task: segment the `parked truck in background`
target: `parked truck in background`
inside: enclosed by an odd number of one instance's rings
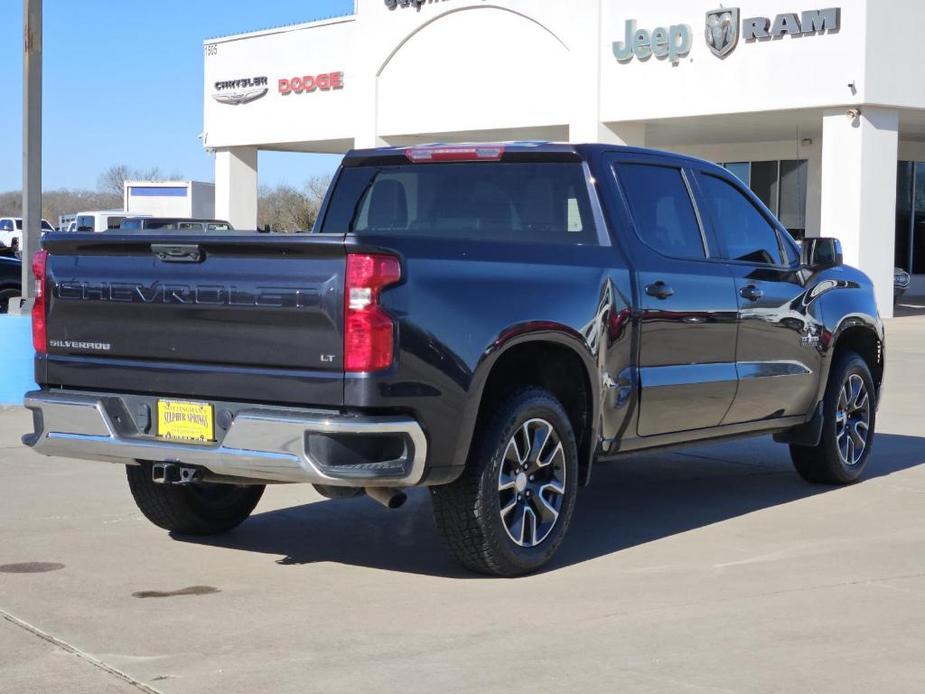
[[[511,144],[352,151],[344,158],[310,235],[48,234],[34,267],[41,293],[34,312],[37,390],[25,397],[35,425],[24,441],[42,454],[126,463],[129,487],[144,516],[177,534],[225,533],[248,518],[268,483],[309,482],[327,497],[367,494],[392,508],[400,505],[408,487],[429,487],[436,523],[456,558],[475,571],[508,576],[534,571],[550,560],[565,537],[580,486],[590,483],[595,465],[625,453],[715,439],[772,434],[788,446],[798,474],[812,483],[845,484],[859,480],[870,457],[884,366],[884,335],[869,278],[844,264],[835,239],[807,239],[800,250],[777,220],[739,180],[714,164],[670,154],[609,145]]]
[[[22,246],[23,222],[22,217],[0,217],[0,255],[20,257]],[[47,220],[42,219],[41,224],[42,233],[55,230]]]

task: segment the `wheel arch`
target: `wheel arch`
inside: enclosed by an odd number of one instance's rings
[[[599,392],[596,361],[589,347],[580,334],[564,326],[545,325],[537,328],[509,330],[484,354],[476,370],[470,402],[471,414],[466,420],[472,422],[460,464],[464,464],[491,404],[513,387],[534,385],[547,389],[561,402],[572,425],[578,446],[581,479],[586,479],[596,444],[599,409]]]
[[[820,379],[819,400],[823,397],[831,368],[841,354],[850,351],[857,353],[868,365],[879,396],[883,384],[885,355],[884,333],[880,322],[868,316],[852,315],[844,318],[832,332],[829,342],[824,378]]]

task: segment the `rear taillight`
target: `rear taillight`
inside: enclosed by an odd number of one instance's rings
[[[400,263],[394,256],[373,254],[347,254],[345,289],[345,312],[344,367],[347,372],[373,372],[389,368],[393,362],[394,344],[394,321],[380,306],[380,295],[382,289],[399,281],[401,277]]]
[[[32,313],[33,346],[36,351],[43,353],[47,351],[46,299],[45,293],[47,258],[48,254],[47,250],[42,249],[33,254],[32,269],[35,280],[35,295]]]

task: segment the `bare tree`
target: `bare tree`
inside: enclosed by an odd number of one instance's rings
[[[124,181],[129,180],[132,176],[132,172],[125,164],[111,166],[100,174],[97,181],[98,190],[101,192],[122,196],[124,188]]]
[[[330,183],[331,177],[312,177],[299,189],[284,184],[271,188],[264,186],[259,190],[258,213],[258,225],[262,228],[269,227],[271,231],[284,232],[306,231],[312,228],[317,218],[324,195]]]
[[[56,226],[60,215],[71,214],[85,210],[121,208],[123,197],[121,192],[117,195],[113,193],[84,190],[61,190],[43,191],[43,217]],[[0,192],[0,216],[21,216],[21,191]]]
[[[126,180],[156,181],[163,180],[183,180],[183,174],[173,170],[168,177],[157,165],[146,169],[133,169],[123,164],[108,167],[99,177],[97,184],[100,192],[116,194],[121,198],[123,196],[124,184]]]

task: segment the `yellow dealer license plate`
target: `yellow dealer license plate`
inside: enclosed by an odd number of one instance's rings
[[[213,406],[207,403],[167,400],[158,400],[157,414],[158,418],[158,437],[173,440],[204,442],[214,442]]]

